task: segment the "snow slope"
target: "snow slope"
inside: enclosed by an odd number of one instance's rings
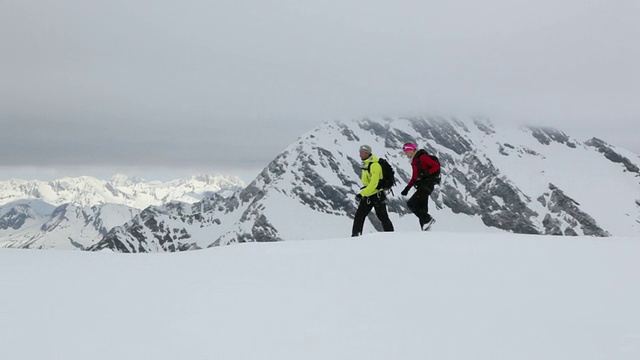
[[[13,360],[56,359],[74,360],[129,359],[260,359],[264,360],[335,359],[355,360],[422,359],[526,359],[634,360],[640,358],[640,238],[565,237],[534,235],[434,232],[406,232],[369,234],[359,238],[239,244],[202,250],[167,254],[118,254],[110,252],[36,251],[0,249],[0,282],[2,289],[0,316],[0,358]]]

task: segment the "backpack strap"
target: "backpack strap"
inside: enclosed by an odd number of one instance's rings
[[[416,153],[417,157],[417,160],[418,176],[416,180],[425,178],[425,175],[426,169],[422,169],[420,158],[425,155],[429,156],[425,150],[421,149]]]
[[[362,169],[365,170],[370,173],[371,173],[370,169],[371,167],[374,163],[378,163],[379,165],[379,158],[378,161],[373,161],[369,162],[367,167]]]

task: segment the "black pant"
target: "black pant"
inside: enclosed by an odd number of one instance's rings
[[[375,209],[376,216],[381,221],[385,232],[390,232],[394,231],[393,225],[388,215],[385,202],[385,196],[381,193],[379,197],[377,193],[369,197],[363,197],[360,202],[354,218],[354,221],[352,231],[352,237],[358,236],[362,234],[365,219],[372,209]]]
[[[431,220],[431,216],[428,212],[428,200],[430,195],[433,190],[433,187],[425,186],[421,186],[423,187],[418,187],[416,191],[413,195],[407,202],[409,208],[418,218],[420,223],[420,227],[422,230],[422,226]]]

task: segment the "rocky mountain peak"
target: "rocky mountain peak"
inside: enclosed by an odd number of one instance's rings
[[[112,231],[109,244],[127,244],[129,251],[152,238],[153,248],[166,251],[214,246],[237,242],[307,239],[341,236],[349,232],[355,208],[353,198],[360,188],[361,162],[356,152],[361,144],[369,144],[377,156],[386,158],[396,170],[401,185],[410,179],[410,166],[400,149],[403,143],[411,141],[438,157],[443,166],[443,182],[432,194],[432,211],[441,230],[502,231],[530,234],[584,235],[640,234],[640,213],[636,199],[640,199],[640,186],[629,175],[636,165],[632,159],[613,156],[616,151],[595,141],[583,143],[554,128],[531,127],[509,129],[482,118],[467,119],[435,117],[409,117],[327,122],[306,134],[285,149],[242,191],[227,199],[218,199],[203,212],[195,203],[190,213],[179,214],[156,211]],[[632,194],[615,195],[615,208],[600,209],[592,191],[594,186],[606,186],[612,179],[580,177],[584,161],[610,172],[617,181],[629,183],[624,190]],[[415,218],[406,208],[406,200],[396,192],[389,195],[388,208],[397,230],[416,228]],[[366,226],[371,232],[381,227],[372,213]],[[620,210],[620,217],[610,215]]]
[[[637,236],[640,232],[640,191],[638,157],[596,138],[582,142],[557,129],[529,126],[519,128],[496,124],[485,118],[460,119],[431,116],[326,122],[300,137],[276,156],[248,186],[224,196],[215,191],[193,201],[175,201],[146,207],[114,227],[102,226],[105,230],[101,240],[85,244],[82,248],[94,250],[109,249],[126,252],[180,251],[234,243],[333,238],[349,234],[356,207],[354,196],[359,192],[362,163],[357,151],[361,144],[370,144],[375,155],[390,162],[395,169],[399,185],[388,195],[387,206],[396,231],[417,230],[417,219],[407,210],[406,199],[398,193],[411,176],[411,167],[400,146],[408,140],[438,157],[442,165],[442,182],[431,195],[430,211],[438,220],[436,227],[428,236],[437,236],[437,231],[500,232],[532,234],[607,236]],[[67,208],[58,210],[67,218],[82,219],[88,223],[95,221],[94,211]],[[210,177],[196,176],[189,181],[172,184],[183,193],[197,193],[195,184],[210,182]],[[110,193],[135,196],[140,187],[124,191],[115,184],[129,181],[121,179],[111,184]],[[365,225],[365,232],[382,230],[373,212]],[[6,224],[17,224],[16,216],[7,216]],[[24,186],[31,191],[46,191],[36,186]],[[57,184],[63,189],[69,182],[61,182]],[[608,189],[606,195],[595,189]]]

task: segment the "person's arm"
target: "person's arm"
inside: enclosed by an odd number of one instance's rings
[[[415,182],[418,177],[419,173],[417,165],[417,161],[413,162],[412,163],[412,176],[407,185],[407,188],[411,188],[415,183]]]

